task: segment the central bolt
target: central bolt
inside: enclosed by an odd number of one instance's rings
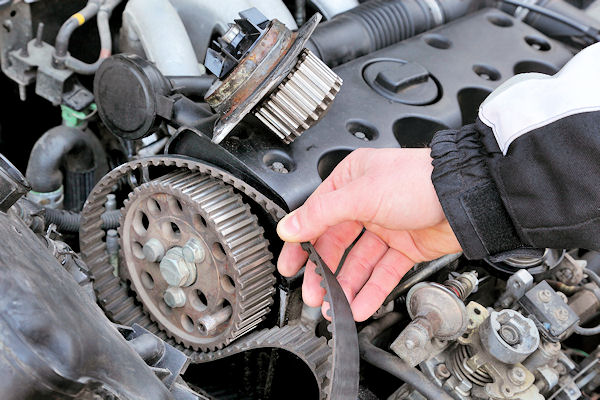
[[[161,274],[165,280],[170,286],[179,287],[189,286],[196,280],[196,268],[194,263],[189,263],[184,259],[183,252],[181,247],[174,247],[169,249],[160,262],[160,270]]]
[[[511,345],[515,345],[519,343],[521,339],[519,333],[517,329],[510,325],[502,325],[499,330],[498,333],[503,340],[508,344]]]

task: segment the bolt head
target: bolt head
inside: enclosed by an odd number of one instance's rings
[[[171,286],[179,287],[186,285],[190,277],[190,268],[187,262],[183,258],[182,248],[178,247],[170,248],[160,262],[160,270],[161,274],[167,283]]]
[[[509,372],[509,379],[515,384],[519,385],[524,383],[526,378],[526,376],[525,372],[523,368],[517,366],[517,367],[512,368]]]
[[[565,321],[568,319],[569,315],[569,313],[567,309],[563,307],[561,307],[555,311],[555,315],[558,320],[561,321]]]
[[[165,292],[163,296],[164,301],[169,307],[174,308],[183,307],[186,302],[186,296],[184,292],[181,288],[177,287],[169,287]]]
[[[199,263],[203,261],[205,257],[206,252],[204,247],[200,241],[195,238],[191,238],[187,242],[182,249],[183,256],[186,262],[191,263]]]
[[[143,252],[145,259],[151,262],[159,262],[164,256],[165,250],[161,242],[157,238],[152,238],[145,243],[143,247]]]
[[[437,377],[441,379],[445,379],[450,377],[451,374],[446,365],[447,364],[441,363],[436,366],[434,371],[436,376]]]
[[[545,289],[538,292],[538,299],[544,303],[546,303],[550,301],[551,300],[552,294],[549,289]]]

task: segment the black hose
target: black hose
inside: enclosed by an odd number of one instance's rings
[[[88,165],[81,165],[83,169],[96,168],[95,178],[99,179],[108,169],[104,149],[97,137],[90,132],[62,125],[53,128],[42,135],[36,142],[30,154],[26,172],[26,177],[34,192],[46,193],[53,192],[59,189],[63,183],[63,175],[61,171],[61,167],[66,156],[73,151],[77,151],[79,158]],[[84,151],[89,153],[87,159],[81,156]]]
[[[532,12],[533,17],[528,16],[524,21],[544,33],[552,37],[563,36],[571,36],[578,32],[592,39],[597,42],[600,41],[600,31],[590,25],[597,22],[578,9],[563,1],[545,1],[543,6],[538,5],[519,0],[499,0],[503,3],[526,9]],[[572,28],[575,32],[564,29],[566,28]]]
[[[586,336],[590,336],[600,334],[600,325],[590,328],[585,328],[578,325],[574,328],[574,332],[580,335]],[[593,271],[585,267],[584,272],[596,285],[600,286],[600,276]]]
[[[307,43],[307,47],[323,60],[326,64],[333,66],[343,63],[406,39],[462,16],[469,12],[482,7],[485,2],[478,0],[437,0],[433,2],[425,0],[370,0],[352,9],[337,15],[329,21],[319,24]]]
[[[176,76],[166,77],[169,81],[172,87],[172,90],[187,97],[194,98],[194,97],[203,98],[211,86],[216,81],[216,76],[206,74],[201,76]]]
[[[57,209],[46,208],[45,213],[46,223],[48,224],[52,223],[56,225],[58,231],[65,232],[70,232],[74,233],[79,231],[80,225],[80,219],[81,217],[79,213]],[[115,210],[111,211],[107,211],[101,215],[102,223],[102,229],[115,229],[119,227],[119,222],[121,215],[120,210]]]
[[[97,14],[100,8],[101,0],[89,0],[84,8],[67,19],[60,29],[55,40],[55,51],[53,57],[55,66],[60,67],[64,67],[64,58],[67,56],[70,38],[75,30]]]
[[[435,260],[429,262],[415,273],[400,282],[388,296],[384,302],[384,306],[407,292],[414,285],[428,278],[449,265],[460,257],[463,253],[457,253],[455,254],[446,255]]]
[[[452,397],[430,380],[419,370],[409,365],[401,359],[373,345],[372,342],[378,335],[390,327],[399,322],[401,315],[397,313],[389,313],[382,318],[374,322],[362,329],[358,336],[360,353],[361,358],[370,364],[387,372],[407,383],[428,399],[441,400],[452,400]]]
[[[97,16],[97,22],[101,48],[98,59],[93,63],[86,63],[74,57],[67,55],[65,59],[65,66],[69,69],[79,74],[86,75],[94,75],[102,62],[112,54],[112,39],[109,22],[110,17],[114,8],[123,0],[110,0],[100,7]]]

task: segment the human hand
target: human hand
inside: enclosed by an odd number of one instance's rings
[[[349,301],[355,321],[364,321],[374,313],[408,270],[416,263],[434,259],[444,255],[460,251],[460,246],[446,219],[431,180],[432,165],[429,149],[358,149],[344,159],[307,200],[304,204],[279,222],[277,232],[285,242],[278,261],[278,271],[285,276],[294,276],[307,261],[307,255],[298,242],[312,241],[325,263],[333,270],[337,267],[346,249],[357,238],[364,226],[365,232],[349,253],[337,278]],[[323,303],[324,290],[320,285],[321,277],[316,274],[314,264],[309,261],[306,265],[302,290],[304,302],[313,307],[323,305],[323,312],[329,307]]]

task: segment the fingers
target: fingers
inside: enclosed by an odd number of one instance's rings
[[[357,242],[349,253],[337,278],[350,303],[353,301],[356,295],[365,284],[371,275],[375,266],[386,253],[388,249],[388,245],[375,234],[367,230]]]
[[[280,274],[287,277],[291,277],[298,273],[298,272],[306,262],[308,258],[308,254],[304,251],[299,243],[295,243],[285,242],[283,246],[277,262],[277,268]]]
[[[356,238],[362,229],[362,225],[354,222],[347,222],[328,229],[315,243],[315,248],[328,267],[334,272],[338,265],[345,251]],[[303,298],[306,304],[312,307],[321,305],[324,293],[324,291],[320,284],[322,278],[315,271],[315,265],[309,260],[305,270],[302,291]]]
[[[396,250],[390,248],[377,264],[374,268],[373,273],[360,291],[352,301],[351,306],[354,318],[358,322],[363,321],[370,317],[383,303],[387,296],[399,282],[403,275],[413,266],[413,262],[403,254]]]
[[[284,241],[293,242],[305,241],[319,237],[330,227],[346,221],[369,221],[376,212],[379,204],[376,192],[380,189],[372,183],[372,179],[363,177],[348,184],[340,189],[310,197],[305,204],[288,215],[279,222],[277,229],[278,234]]]

